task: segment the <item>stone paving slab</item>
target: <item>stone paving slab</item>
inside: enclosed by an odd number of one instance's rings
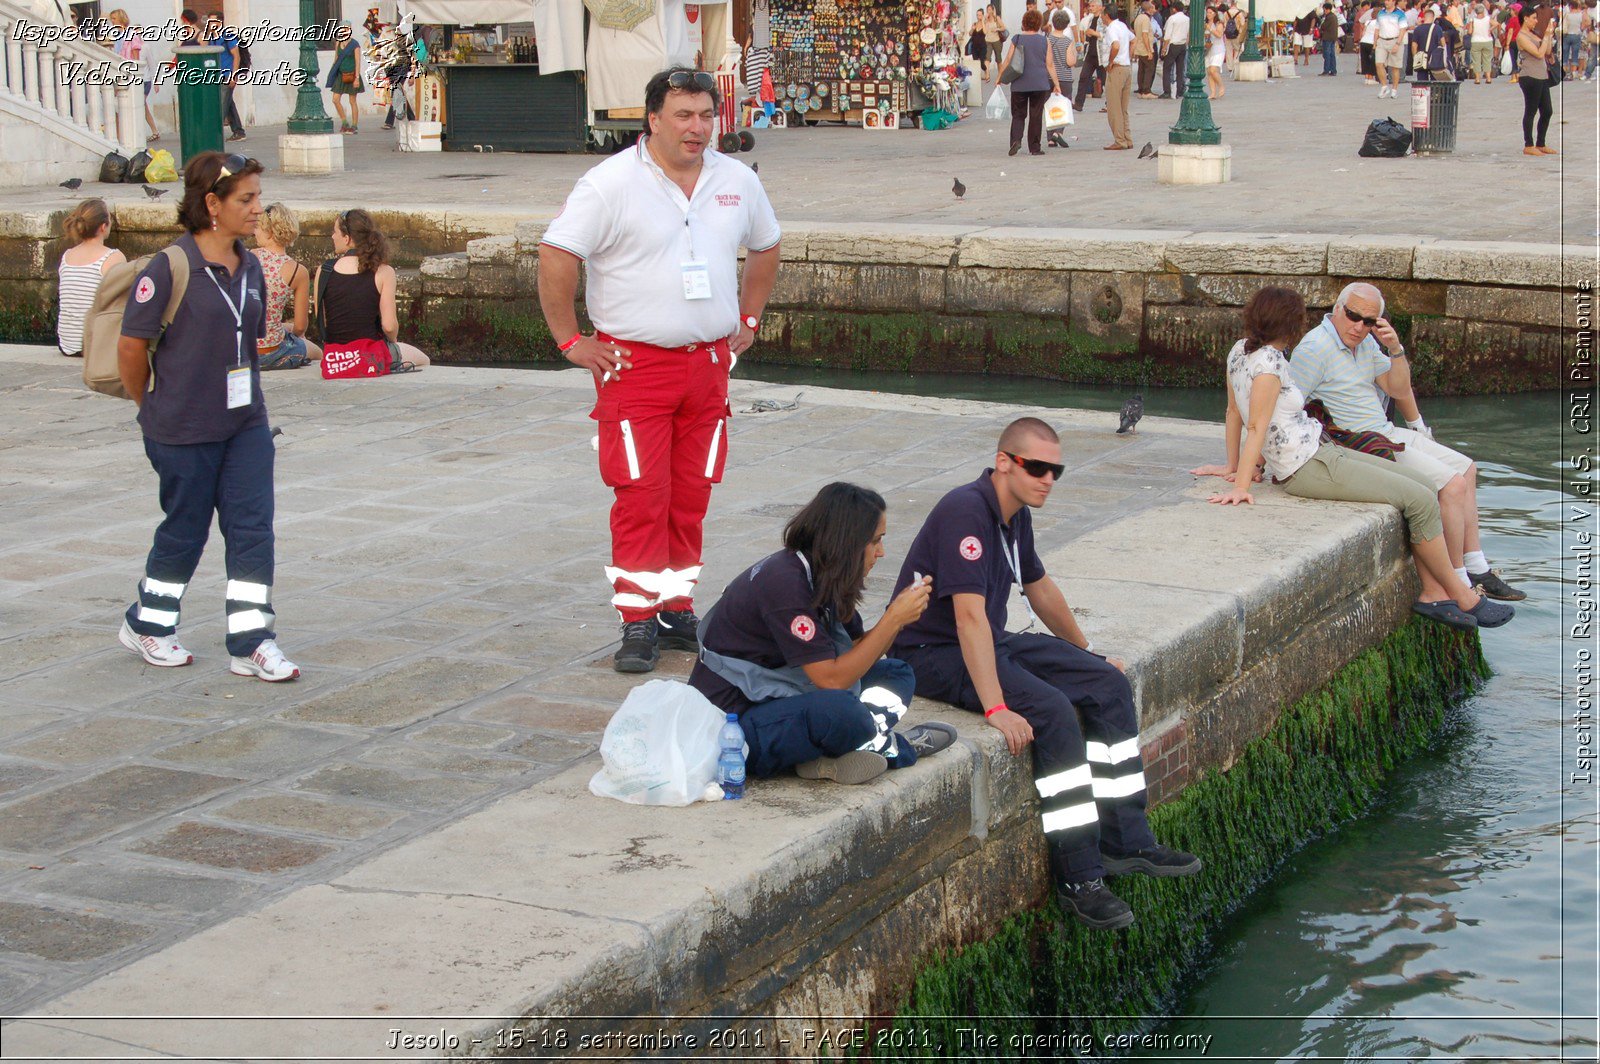
[[[114,644],[119,614],[140,573],[136,552],[95,553],[97,543],[143,543],[157,520],[152,485],[128,404],[82,392],[77,367],[44,348],[1,348],[0,507],[20,517],[0,556],[16,577],[0,589],[0,818],[0,1015],[307,1012],[478,1014],[605,983],[627,958],[667,956],[690,930],[672,924],[687,895],[713,889],[704,872],[675,873],[683,846],[704,847],[692,868],[726,867],[754,816],[776,855],[803,851],[811,823],[850,839],[888,815],[867,787],[848,794],[791,780],[760,785],[740,810],[647,811],[598,801],[584,791],[603,724],[636,681],[608,669],[617,631],[602,579],[609,493],[593,474],[587,376],[577,372],[445,369],[369,382],[323,382],[308,370],[264,379],[278,440],[279,581],[275,599],[285,651],[308,666],[301,682],[274,686],[228,675],[221,643],[221,550],[209,551],[192,584],[184,630],[196,664],[176,671],[147,668]],[[1390,509],[1309,504],[1263,487],[1261,506],[1222,512],[1182,469],[1220,450],[1216,426],[1148,418],[1135,436],[1116,436],[1114,414],[1051,411],[1073,471],[1039,522],[1040,547],[1096,641],[1127,656],[1146,707],[1175,700],[1185,669],[1222,677],[1271,638],[1245,614],[1273,606],[1266,587],[1284,577],[1342,596],[1393,567],[1401,545]],[[1023,411],[993,404],[810,389],[798,410],[734,417],[730,469],[707,522],[706,598],[776,543],[783,520],[826,481],[844,478],[876,486],[889,500],[889,555],[869,580],[868,603],[886,601],[901,554],[922,517],[943,492],[977,474],[1000,426]],[[236,1057],[268,1043],[294,1057],[371,1044],[378,1031],[317,1024],[241,1026],[227,1035],[127,1021],[110,1029],[83,1021],[74,1031],[167,1052]],[[979,722],[961,721],[965,753],[987,767],[931,764],[877,795],[930,810],[954,800],[951,787],[993,786],[1019,771]],[[585,896],[586,875],[560,862],[581,859],[587,868],[650,872],[626,888],[649,896],[650,930],[628,916],[636,894]],[[75,1044],[54,1021],[7,1026],[7,1053],[63,1053]],[[1259,557],[1272,576],[1247,581],[1238,550],[1287,537],[1308,543],[1306,557]],[[738,380],[731,390],[736,413],[757,397],[790,398],[792,389]],[[1187,555],[1152,570],[1141,543],[1182,544]],[[734,874],[769,886],[781,872],[757,859]],[[1315,561],[1350,544],[1359,572]],[[660,675],[685,676],[690,656],[665,654]],[[460,451],[486,460],[430,461]],[[421,445],[397,459],[394,440]]]
[[[1367,123],[1387,115],[1408,122],[1411,99],[1380,100],[1355,72],[1355,56],[1343,55],[1337,79],[1314,77],[1258,83],[1231,83],[1212,111],[1232,151],[1233,182],[1222,186],[1158,186],[1156,161],[1100,149],[1111,139],[1098,101],[1089,101],[1068,134],[1074,147],[1038,158],[1006,156],[1010,120],[986,120],[980,111],[947,131],[870,135],[846,126],[755,132],[757,148],[737,158],[760,163],[760,175],[783,222],[833,222],[847,231],[860,223],[910,222],[925,230],[936,265],[938,239],[966,229],[999,226],[1340,234],[1381,242],[1392,233],[1448,240],[1496,240],[1593,245],[1596,165],[1600,136],[1595,84],[1566,82],[1556,90],[1551,142],[1563,155],[1535,160],[1521,155],[1519,89],[1502,78],[1491,86],[1462,85],[1457,148],[1453,154],[1393,160],[1357,157]],[[265,195],[300,208],[441,209],[443,231],[466,235],[510,234],[521,219],[553,217],[578,176],[601,160],[595,156],[460,153],[400,154],[370,113],[359,136],[343,138],[347,172],[319,177],[278,174],[277,127],[253,128],[243,146],[267,165]],[[1178,111],[1176,102],[1131,100],[1131,136],[1162,146]],[[7,200],[17,208],[59,208],[73,199],[51,187],[8,192]],[[137,187],[90,184],[83,190],[144,211],[147,200]],[[1386,251],[1360,253],[1358,267],[1343,272],[1377,276]],[[970,188],[962,203],[950,193],[956,175]],[[170,215],[171,204],[147,208]]]

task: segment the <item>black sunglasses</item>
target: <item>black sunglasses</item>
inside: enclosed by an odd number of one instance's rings
[[[667,81],[669,88],[676,90],[685,90],[692,89],[699,92],[711,93],[715,91],[716,85],[714,76],[709,73],[701,71],[675,71],[669,74]]]
[[[1364,324],[1369,328],[1374,328],[1379,320],[1377,317],[1373,317],[1363,316],[1354,312],[1347,307],[1341,307],[1343,313],[1350,322]]]
[[[1056,480],[1060,480],[1066,467],[1062,464],[1051,463],[1041,460],[1024,458],[1018,455],[1008,452],[1002,452],[1007,457],[1022,467],[1029,476],[1041,479],[1048,473],[1053,474]]]
[[[224,160],[218,176],[209,191],[214,193],[222,181],[235,176],[250,166],[253,160],[238,154],[230,154]]]

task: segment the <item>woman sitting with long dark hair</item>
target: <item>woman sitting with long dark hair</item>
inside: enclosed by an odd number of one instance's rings
[[[878,623],[866,631],[858,612],[867,576],[883,552],[887,505],[878,493],[844,482],[826,485],[784,528],[784,549],[761,560],[732,581],[700,628],[701,654],[689,682],[723,711],[738,713],[749,748],[747,770],[751,776],[770,777],[793,767],[802,778],[858,784],[949,746],[956,734],[950,725],[930,722],[898,735],[894,729],[914,693],[915,678],[909,665],[883,656],[901,629],[921,616],[929,600],[931,581],[916,581],[893,600]]]
[[[397,276],[389,261],[389,244],[368,212],[358,208],[342,212],[336,218],[330,235],[336,257],[319,268],[314,288],[317,311],[325,346],[343,346],[366,340],[387,345],[393,371],[419,369],[430,364],[428,356],[415,346],[398,341],[399,325],[395,299]]]

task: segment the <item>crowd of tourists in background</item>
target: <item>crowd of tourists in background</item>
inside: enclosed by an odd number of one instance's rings
[[[1524,102],[1525,155],[1556,154],[1544,142],[1552,111],[1550,89],[1564,79],[1592,81],[1600,64],[1600,0],[1572,0],[1558,5],[1520,0],[1324,0],[1293,21],[1251,23],[1241,0],[1208,0],[1201,32],[1207,97],[1216,101],[1226,95],[1228,78],[1238,78],[1241,54],[1253,28],[1263,56],[1288,56],[1297,67],[1322,62],[1318,76],[1337,77],[1340,53],[1355,53],[1359,74],[1384,97],[1398,97],[1401,82],[1466,81],[1488,85],[1501,76],[1521,86]],[[986,85],[1009,86],[1011,117],[1010,153],[1044,154],[1043,145],[1069,147],[1058,126],[1043,128],[1046,101],[1056,94],[1070,99],[1075,112],[1083,112],[1087,98],[1102,99],[1112,140],[1105,150],[1127,150],[1133,146],[1128,117],[1129,99],[1173,100],[1184,94],[1191,26],[1188,5],[1166,0],[1080,0],[1076,10],[1068,0],[1026,0],[1014,30],[994,4],[981,9],[970,30],[966,50]],[[1008,77],[1003,73],[1016,63],[1022,68]]]

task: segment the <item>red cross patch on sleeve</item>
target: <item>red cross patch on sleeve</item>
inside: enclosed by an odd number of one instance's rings
[[[978,537],[969,535],[961,541],[958,548],[959,552],[964,559],[970,561],[977,561],[983,556],[983,546]]]
[[[807,616],[801,615],[795,617],[792,621],[790,627],[791,634],[802,641],[809,642],[813,639],[816,633],[816,624]]]

